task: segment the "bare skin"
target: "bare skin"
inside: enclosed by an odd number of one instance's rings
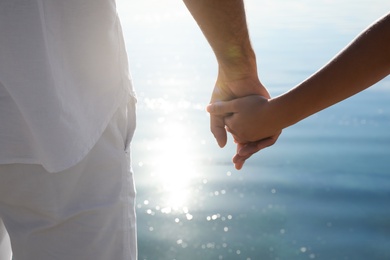
[[[275,98],[271,99],[261,96],[255,95],[224,102],[217,102],[208,106],[208,110],[212,115],[225,116],[225,122],[237,141],[242,144],[242,149],[238,151],[232,161],[237,165],[242,165],[248,157],[265,147],[264,142],[281,132],[285,128],[294,124],[301,120],[349,97],[371,86],[390,74],[390,13],[376,22],[364,31],[334,58],[327,64],[307,79],[291,90]]]
[[[256,57],[250,42],[243,0],[184,0],[184,2],[201,29],[213,50],[217,59],[218,65],[218,74],[213,93],[210,102],[225,101],[232,100],[236,98],[251,95],[259,95],[270,99],[269,93],[259,80],[257,73]],[[210,115],[210,127],[220,147],[225,147],[227,140],[227,133],[225,128],[224,115],[216,114]],[[242,147],[242,143],[237,143],[237,153]],[[278,136],[274,136],[275,142]]]

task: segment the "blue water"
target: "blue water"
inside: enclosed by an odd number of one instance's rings
[[[138,4],[123,0],[119,4],[133,78],[138,94],[138,128],[133,145],[132,155],[138,194],[137,203],[139,246],[139,258],[149,260],[248,259],[390,259],[390,78],[385,79],[371,88],[347,100],[317,114],[285,130],[275,145],[256,154],[249,160],[241,171],[235,171],[231,161],[235,149],[231,139],[225,149],[218,148],[209,130],[207,113],[204,108],[209,100],[216,74],[216,63],[210,49],[196,25],[180,1],[168,1],[146,0]],[[390,10],[390,1],[369,1],[260,1],[247,1],[247,12],[252,41],[258,57],[260,78],[274,97],[293,87],[318,69],[373,21]]]

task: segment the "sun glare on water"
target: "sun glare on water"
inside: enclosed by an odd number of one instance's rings
[[[155,158],[155,172],[152,173],[161,184],[162,189],[165,195],[162,202],[165,203],[167,207],[173,210],[179,210],[180,208],[187,207],[187,203],[190,196],[189,191],[189,187],[191,183],[191,179],[195,177],[195,171],[189,150],[189,146],[191,145],[191,141],[186,138],[186,130],[184,126],[179,123],[170,123],[162,128],[165,138],[157,142],[156,145],[161,151],[159,156]]]
[[[191,218],[189,212],[196,200],[195,196],[197,187],[195,183],[199,182],[199,152],[198,148],[201,143],[198,139],[196,131],[192,125],[192,121],[187,114],[191,110],[200,110],[199,105],[195,105],[186,99],[166,98],[146,98],[141,101],[143,110],[148,111],[153,118],[154,123],[150,125],[150,134],[154,138],[148,139],[140,145],[147,154],[141,158],[148,160],[142,162],[142,167],[148,167],[145,184],[150,192],[145,197],[149,200],[146,208],[153,209],[153,212],[159,212],[165,214],[185,214],[187,218]]]

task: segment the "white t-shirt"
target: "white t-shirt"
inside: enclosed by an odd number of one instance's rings
[[[17,163],[42,164],[48,172],[58,172],[76,164],[87,154],[99,138],[119,105],[130,95],[134,95],[128,68],[127,58],[120,24],[116,10],[115,0],[0,0],[0,164]]]

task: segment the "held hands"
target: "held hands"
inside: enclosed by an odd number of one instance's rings
[[[210,104],[222,101],[227,101],[246,96],[251,95],[260,95],[269,98],[269,94],[265,88],[260,82],[257,76],[247,76],[240,78],[227,78],[220,72],[215,86],[211,97]],[[221,148],[225,146],[227,141],[227,133],[225,127],[225,114],[219,113],[210,113],[210,125],[211,131],[216,139],[217,143]]]
[[[241,136],[243,132],[252,127],[252,122],[245,123],[245,129],[240,130],[236,130],[236,125],[231,125],[235,119],[234,114],[241,111],[241,104],[232,111],[225,112],[224,110],[215,112],[212,108],[215,104],[223,105],[226,102],[233,100],[241,102],[240,98],[255,95],[263,97],[266,100],[270,98],[269,94],[258,78],[255,55],[249,45],[246,52],[241,49],[231,57],[231,55],[221,55],[225,58],[218,59],[219,68],[217,80],[212,95],[209,108],[210,116],[210,125],[211,131],[216,139],[219,146],[224,147],[227,141],[227,130],[233,134],[237,144],[237,152],[233,159],[236,169],[241,169],[246,159],[264,147],[272,145],[278,138],[280,132],[275,132],[257,139],[253,138],[248,139],[245,135]],[[252,110],[251,106],[246,106],[246,110]],[[232,116],[230,121],[225,121]],[[229,106],[226,110],[231,110]]]
[[[207,111],[211,114],[211,118],[214,118],[214,126],[218,125],[217,130],[218,136],[213,132],[218,141],[218,137],[224,137],[225,139],[219,138],[226,143],[226,131],[223,136],[221,125],[223,128],[226,124],[226,129],[232,134],[237,145],[237,153],[233,158],[233,162],[237,169],[241,169],[245,161],[253,154],[275,143],[281,133],[282,126],[279,124],[277,116],[273,110],[273,104],[268,98],[261,95],[251,95],[228,101],[217,101],[211,104],[207,107]],[[213,127],[213,119],[211,124]]]

